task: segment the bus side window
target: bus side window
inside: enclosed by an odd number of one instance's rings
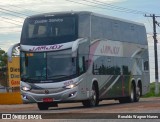
[[[85,57],[83,56],[81,57],[80,55],[79,59],[78,63],[79,62],[78,68],[79,72],[79,74],[81,74],[85,72]]]
[[[149,71],[149,64],[147,60],[143,62],[143,65],[144,71]]]

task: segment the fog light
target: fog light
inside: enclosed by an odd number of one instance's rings
[[[77,92],[73,92],[69,94],[69,97],[73,97],[76,93]]]
[[[26,95],[23,95],[23,99],[28,99]]]

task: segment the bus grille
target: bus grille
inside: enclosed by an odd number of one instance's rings
[[[61,88],[54,88],[52,89],[31,89],[30,93],[31,92],[37,94],[47,94],[58,93],[63,91],[67,89]]]

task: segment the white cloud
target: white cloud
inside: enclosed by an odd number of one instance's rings
[[[15,1],[11,0],[5,0],[4,2],[0,3],[0,5],[8,6],[9,5],[15,5],[21,7],[23,7],[23,9],[27,8],[28,9],[36,11],[41,13],[42,12],[60,11],[73,10],[81,10],[91,8],[91,7],[80,4],[77,4],[80,3],[85,3],[89,4],[90,3],[83,1],[85,0],[70,0],[72,1],[68,0],[13,0]],[[125,0],[96,0],[98,1],[106,3],[114,3],[127,1]],[[95,0],[89,0],[93,2]],[[78,3],[76,3],[77,1]]]
[[[4,20],[6,21],[0,21],[0,34],[3,35],[1,34],[5,35],[3,34],[8,34],[9,37],[9,34],[18,33],[20,33],[22,26],[20,26],[13,24],[11,24],[15,22],[8,20]],[[7,23],[10,22],[12,23]],[[1,20],[3,20],[2,18]]]
[[[2,8],[10,10],[13,10],[13,12],[18,12],[20,13],[25,12],[29,14],[30,15],[38,13],[50,12],[61,11],[69,11],[73,10],[77,11],[82,10],[87,11],[94,11],[98,10],[92,7],[87,6],[70,2],[67,0],[58,0],[60,1],[54,0],[13,0],[0,0],[0,6],[2,6]],[[19,27],[15,25],[14,24],[14,23],[17,24],[23,25],[22,24],[24,20],[21,18],[17,17],[7,14],[2,13],[3,16],[2,17],[12,18],[13,20],[9,20],[4,18],[0,19],[3,21],[0,21],[0,27],[3,27],[3,29],[0,29],[0,34],[9,34],[13,32],[16,32],[21,31],[21,26]],[[96,0],[99,1],[107,3],[112,3],[125,1],[123,0]],[[80,0],[76,2],[85,2],[82,0]],[[35,12],[30,12],[32,11],[37,11]],[[21,16],[23,15],[19,15],[17,16]],[[15,22],[17,21],[21,21],[19,22]],[[75,0],[71,0],[73,1]],[[14,19],[15,21],[13,21]],[[10,21],[11,23],[9,23]],[[11,24],[12,22],[13,24]]]
[[[11,45],[16,44],[14,43],[18,43],[18,39],[17,41],[13,40],[2,40],[4,41],[0,41],[0,48],[3,50],[7,51]]]
[[[127,1],[125,0],[96,0],[99,1],[107,3],[114,3]]]
[[[0,30],[1,36],[3,34],[4,35],[8,34],[8,37],[10,33],[11,34],[21,33],[21,28],[17,27],[12,28],[10,27],[4,27],[4,28]]]

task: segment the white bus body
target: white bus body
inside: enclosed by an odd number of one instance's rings
[[[22,31],[21,41],[20,42],[21,82],[20,86],[22,98],[24,103],[36,102],[40,110],[48,109],[50,106],[54,106],[58,103],[81,101],[84,106],[94,106],[98,105],[99,101],[106,99],[113,99],[118,100],[122,103],[127,102],[138,102],[140,96],[146,94],[149,90],[149,65],[148,48],[146,32],[144,25],[130,21],[115,18],[107,16],[104,16],[90,12],[61,12],[57,13],[50,13],[33,16],[26,18]]]

